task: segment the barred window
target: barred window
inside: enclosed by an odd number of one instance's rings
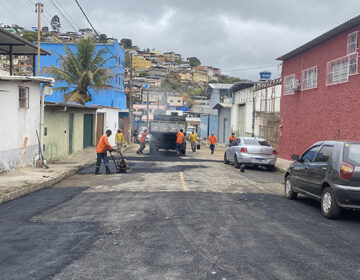
[[[349,54],[353,53],[357,51],[357,36],[358,32],[357,31],[348,35],[347,40],[347,54]]]
[[[29,88],[27,87],[19,87],[19,108],[22,109],[28,109],[29,107]]]
[[[331,85],[348,81],[349,71],[349,60],[348,56],[346,56],[334,60],[327,63],[327,78],[326,83],[327,85]]]
[[[284,77],[284,95],[294,94],[295,80],[295,74],[293,74]]]
[[[302,85],[301,83],[302,90],[316,88],[317,86],[318,75],[317,66],[315,66],[308,69],[302,71]]]

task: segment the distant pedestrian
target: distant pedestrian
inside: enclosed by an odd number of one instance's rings
[[[210,137],[209,138],[209,142],[210,146],[211,154],[214,154],[215,146],[218,140],[217,139],[215,135],[214,136],[214,132],[212,132]]]
[[[196,151],[197,139],[197,135],[194,130],[189,136],[189,140],[191,144],[192,151],[194,152]]]
[[[96,150],[97,156],[97,160],[96,165],[95,174],[98,174],[100,169],[101,163],[102,160],[104,164],[106,171],[107,174],[111,174],[109,167],[109,161],[107,157],[107,151],[114,151],[108,140],[108,137],[110,137],[112,133],[111,130],[106,130],[105,134],[100,137]]]
[[[185,135],[184,137],[183,129],[179,129],[181,130],[177,133],[176,138],[177,136],[176,143],[176,148],[177,156],[180,156],[182,153],[182,146],[184,139]]]
[[[231,145],[232,141],[234,141],[236,139],[235,134],[236,133],[232,133],[228,140],[229,141],[229,145]]]
[[[145,149],[146,145],[146,137],[148,133],[147,129],[144,129],[144,130],[140,139],[140,146],[137,152],[138,154],[142,154],[144,149]]]
[[[117,130],[117,132],[115,136],[115,143],[117,146],[119,151],[122,152],[122,148],[124,147],[125,143],[125,138],[121,130],[119,130],[121,129]]]

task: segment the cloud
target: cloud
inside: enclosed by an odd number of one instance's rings
[[[183,57],[196,56],[205,64],[214,66],[224,69],[226,73],[243,78],[258,79],[258,72],[263,68],[251,69],[261,66],[273,72],[275,76],[279,74],[278,62],[276,58],[303,44],[317,36],[355,16],[360,7],[360,0],[345,0],[340,2],[336,0],[304,0],[300,1],[276,0],[255,0],[251,1],[239,0],[159,0],[147,1],[143,0],[121,1],[108,0],[100,2],[93,0],[79,0],[84,9],[97,30],[119,39],[124,38],[131,38],[133,42],[143,48],[153,48],[181,53]],[[3,23],[18,23],[27,27],[36,26],[36,16],[32,4],[33,0],[18,0],[16,1],[1,2],[12,12],[13,17],[3,9],[0,15]],[[64,8],[67,12],[63,12],[75,26],[89,27],[87,23],[73,0],[52,0],[60,9]],[[46,24],[54,14],[59,14],[64,30],[71,30],[70,26],[53,6],[49,0],[44,0],[44,12],[43,19]]]

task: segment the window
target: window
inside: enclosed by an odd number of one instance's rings
[[[357,31],[348,35],[347,40],[347,54],[351,54],[357,51],[357,33],[358,33]]]
[[[317,66],[315,66],[313,67],[302,71],[302,86],[301,84],[302,90],[303,90],[315,88],[317,87],[317,78],[318,80]]]
[[[233,140],[230,145],[231,146],[238,146],[240,143],[240,139],[238,138],[234,140]]]
[[[28,109],[29,107],[29,88],[27,87],[19,87],[19,108],[22,109]]]
[[[271,147],[270,143],[268,141],[264,140],[257,139],[255,138],[244,138],[244,140],[243,140],[245,145],[251,145],[260,146],[264,146]]]
[[[359,166],[360,164],[360,145],[358,144],[345,144],[344,147],[344,161],[346,161],[356,166]]]
[[[314,159],[316,155],[320,149],[320,146],[316,146],[309,149],[309,150],[304,153],[301,159],[303,161],[307,160],[308,161],[312,162]]]
[[[321,149],[317,156],[315,160],[315,162],[328,162],[332,153],[334,147],[332,146],[326,146],[324,145]]]
[[[348,56],[346,56],[334,60],[327,63],[327,77],[326,84],[329,85],[335,84],[348,81],[349,71],[349,60]]]
[[[349,75],[352,75],[357,74],[358,70],[358,53],[353,53],[355,54],[352,54],[348,56],[349,64]]]
[[[285,77],[284,78],[284,95],[292,94],[294,93],[295,81],[295,74],[291,74],[293,75],[289,75]]]

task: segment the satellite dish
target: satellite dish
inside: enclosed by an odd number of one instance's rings
[[[53,94],[53,89],[51,87],[45,86],[44,89],[44,94],[47,96],[49,96]]]

